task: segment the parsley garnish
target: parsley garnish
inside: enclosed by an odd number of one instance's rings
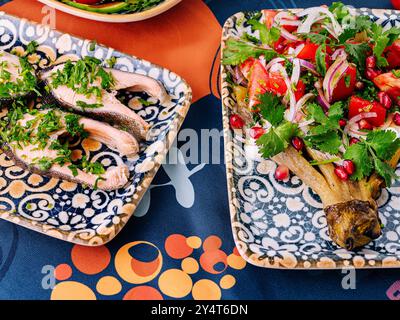
[[[387,186],[391,185],[392,180],[397,178],[394,169],[385,162],[391,159],[400,147],[400,140],[394,132],[389,130],[375,130],[368,133],[368,134],[366,139],[348,147],[344,155],[345,159],[349,159],[353,161],[356,167],[356,172],[350,177],[355,180],[359,180],[370,175],[374,168],[378,174],[383,177]]]
[[[292,137],[293,137],[299,134],[298,125],[287,121],[283,121],[279,126],[270,128],[267,133],[263,134],[256,142],[263,157],[265,158],[269,158],[283,151],[287,148]]]
[[[365,62],[367,54],[370,50],[369,44],[365,43],[354,44],[352,43],[346,43],[344,44],[345,48],[345,51],[349,54],[352,61],[353,62],[357,64],[358,68],[362,73],[365,68]]]
[[[389,65],[385,57],[382,56],[383,53],[387,46],[389,46],[399,37],[400,33],[400,29],[396,28],[391,28],[384,32],[382,26],[377,24],[373,24],[371,28],[370,35],[374,44],[373,52],[377,59],[377,67],[385,67]]]
[[[316,52],[316,67],[318,72],[321,76],[325,76],[327,70],[326,69],[326,46],[327,45],[323,44],[319,46]]]
[[[271,45],[272,44],[278,40],[280,36],[280,31],[277,27],[272,27],[268,29],[266,25],[255,19],[252,19],[247,21],[248,24],[252,26],[253,31],[257,30],[259,31],[260,39],[263,44]]]
[[[275,126],[282,122],[284,117],[285,106],[283,105],[278,97],[272,93],[268,92],[258,96],[260,102],[257,106],[263,118],[269,122],[273,126]]]
[[[400,70],[394,70],[393,68],[392,72],[395,77],[400,78]]]
[[[304,138],[307,144],[320,150],[332,154],[337,154],[339,151],[339,147],[343,144],[339,134],[340,130],[339,121],[343,116],[343,105],[341,102],[337,102],[330,106],[327,116],[321,107],[315,103],[312,103],[308,105],[307,109],[310,119],[314,119],[316,125],[311,128],[309,134]]]
[[[85,109],[89,109],[98,108],[103,106],[104,105],[96,103],[94,104],[89,104],[83,101],[77,101],[76,104],[84,110]]]
[[[249,43],[239,40],[229,39],[226,43],[226,47],[223,52],[223,58],[222,63],[225,65],[237,65],[242,63],[248,59],[248,58],[253,57],[257,58],[261,55],[264,55],[266,61],[270,60],[276,56],[276,52],[272,50],[259,47]]]

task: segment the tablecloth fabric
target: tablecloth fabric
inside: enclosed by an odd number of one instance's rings
[[[377,299],[399,298],[400,274],[399,270],[358,270],[355,289],[342,289],[342,271],[302,271],[262,269],[246,263],[236,251],[231,231],[226,185],[225,166],[221,164],[200,164],[160,168],[144,203],[117,237],[107,245],[95,248],[82,247],[48,237],[4,221],[0,219],[0,299],[58,299],[69,298],[92,299]],[[244,0],[184,0],[179,5],[158,17],[142,22],[119,24],[112,24],[90,21],[56,11],[56,28],[107,45],[124,52],[138,56],[164,66],[180,74],[193,87],[194,101],[182,128],[194,128],[198,133],[202,129],[222,128],[220,103],[217,84],[219,45],[222,26],[227,18],[238,11],[269,8],[309,7],[324,3],[316,0]],[[32,0],[0,1],[5,12],[40,22],[44,16],[42,4]],[[391,8],[390,1],[346,1],[356,7]],[[182,191],[179,185],[183,178],[190,187]]]

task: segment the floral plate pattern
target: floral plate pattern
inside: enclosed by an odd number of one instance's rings
[[[123,97],[136,112],[151,124],[151,140],[142,144],[139,154],[133,159],[119,156],[116,152],[97,142],[89,139],[83,139],[81,152],[102,163],[106,168],[123,162],[128,165],[130,173],[130,184],[125,188],[114,191],[91,190],[80,185],[57,179],[44,177],[24,171],[7,158],[4,153],[0,153],[0,218],[4,219],[42,233],[64,240],[84,245],[93,246],[101,245],[113,239],[133,214],[140,200],[150,184],[175,138],[189,108],[192,96],[191,89],[184,80],[173,72],[140,59],[76,37],[53,30],[48,27],[0,12],[0,50],[13,51],[19,54],[24,54],[26,45],[34,39],[38,44],[37,53],[28,56],[29,61],[35,64],[38,69],[44,68],[51,63],[59,63],[68,59],[76,59],[89,55],[105,61],[112,57],[116,58],[116,69],[147,75],[156,79],[162,83],[171,97],[171,102],[161,105],[154,99],[143,94],[126,93]],[[137,102],[139,98],[147,100],[146,107]]]
[[[227,69],[223,66],[221,70],[224,137],[228,188],[232,229],[237,248],[243,257],[249,262],[259,267],[298,269],[320,269],[354,267],[361,268],[400,267],[400,183],[398,182],[389,189],[384,189],[378,201],[380,218],[385,226],[382,236],[359,251],[351,252],[337,246],[329,238],[326,220],[320,198],[294,174],[285,182],[276,181],[274,174],[276,164],[269,159],[262,162],[254,161],[245,157],[242,134],[232,130],[229,125],[229,118],[236,105],[231,86],[227,80]],[[381,24],[385,27],[400,26],[400,12],[394,10],[364,9],[351,9],[353,14],[368,15],[374,21]],[[228,37],[240,37],[244,32],[251,33],[250,27],[245,23],[250,14],[241,12],[229,18],[224,25],[222,39],[222,49]],[[400,175],[400,165],[397,169],[397,174]]]

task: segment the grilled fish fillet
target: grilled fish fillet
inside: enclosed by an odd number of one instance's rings
[[[33,90],[36,83],[36,78],[33,70],[28,63],[24,63],[19,57],[4,51],[0,51],[0,108],[8,107],[15,99],[23,97],[29,97],[33,96]]]
[[[2,148],[7,155],[14,160],[17,165],[32,172],[47,176],[58,178],[82,184],[104,190],[113,190],[121,188],[127,184],[129,176],[129,172],[128,167],[124,164],[109,168],[102,175],[93,174],[76,167],[76,174],[69,168],[70,162],[64,164],[54,163],[49,168],[44,170],[38,163],[39,159],[45,159],[54,160],[59,156],[58,151],[51,148],[51,143],[58,139],[65,138],[68,132],[63,121],[63,126],[50,134],[48,142],[43,148],[39,148],[37,144],[18,143],[10,141],[3,144]],[[119,130],[107,124],[91,119],[80,117],[79,122],[91,138],[105,144],[110,147],[118,151],[121,155],[132,156],[138,152],[139,146],[135,138],[127,132]],[[37,115],[25,114],[16,124],[31,129],[37,129],[41,124],[35,123],[32,128],[32,123]],[[56,111],[57,115],[66,115],[67,113]],[[38,113],[46,114],[50,110],[43,110]]]
[[[62,71],[66,64],[59,64],[48,69],[40,73],[39,77],[50,89],[51,96],[56,100],[54,101],[63,108],[100,120],[112,123],[127,130],[141,140],[146,140],[147,133],[149,129],[150,125],[131,109],[119,101],[116,97],[116,90],[124,89],[130,91],[144,91],[163,102],[167,101],[169,97],[164,88],[159,82],[152,78],[142,75],[111,69],[104,69],[114,77],[114,83],[111,92],[101,89],[101,98],[92,95],[88,95],[77,93],[74,89],[70,88],[65,85],[61,85],[56,87],[52,85],[53,81],[53,77],[57,71]],[[100,86],[100,79],[91,86]],[[82,107],[82,101],[86,106],[97,105],[97,107]]]

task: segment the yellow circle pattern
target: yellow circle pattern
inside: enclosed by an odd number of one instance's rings
[[[158,281],[158,285],[160,289],[165,295],[176,298],[182,298],[189,294],[192,288],[192,284],[193,284],[192,280],[189,275],[181,270],[177,269],[170,269],[163,272],[160,276]]]
[[[214,282],[210,280],[206,279],[201,279],[194,284],[192,291],[192,295],[194,300],[220,300],[221,298],[221,291],[218,285]]]
[[[104,276],[97,282],[96,289],[100,294],[107,296],[115,295],[119,293],[122,289],[122,285],[118,279],[112,276]]]

